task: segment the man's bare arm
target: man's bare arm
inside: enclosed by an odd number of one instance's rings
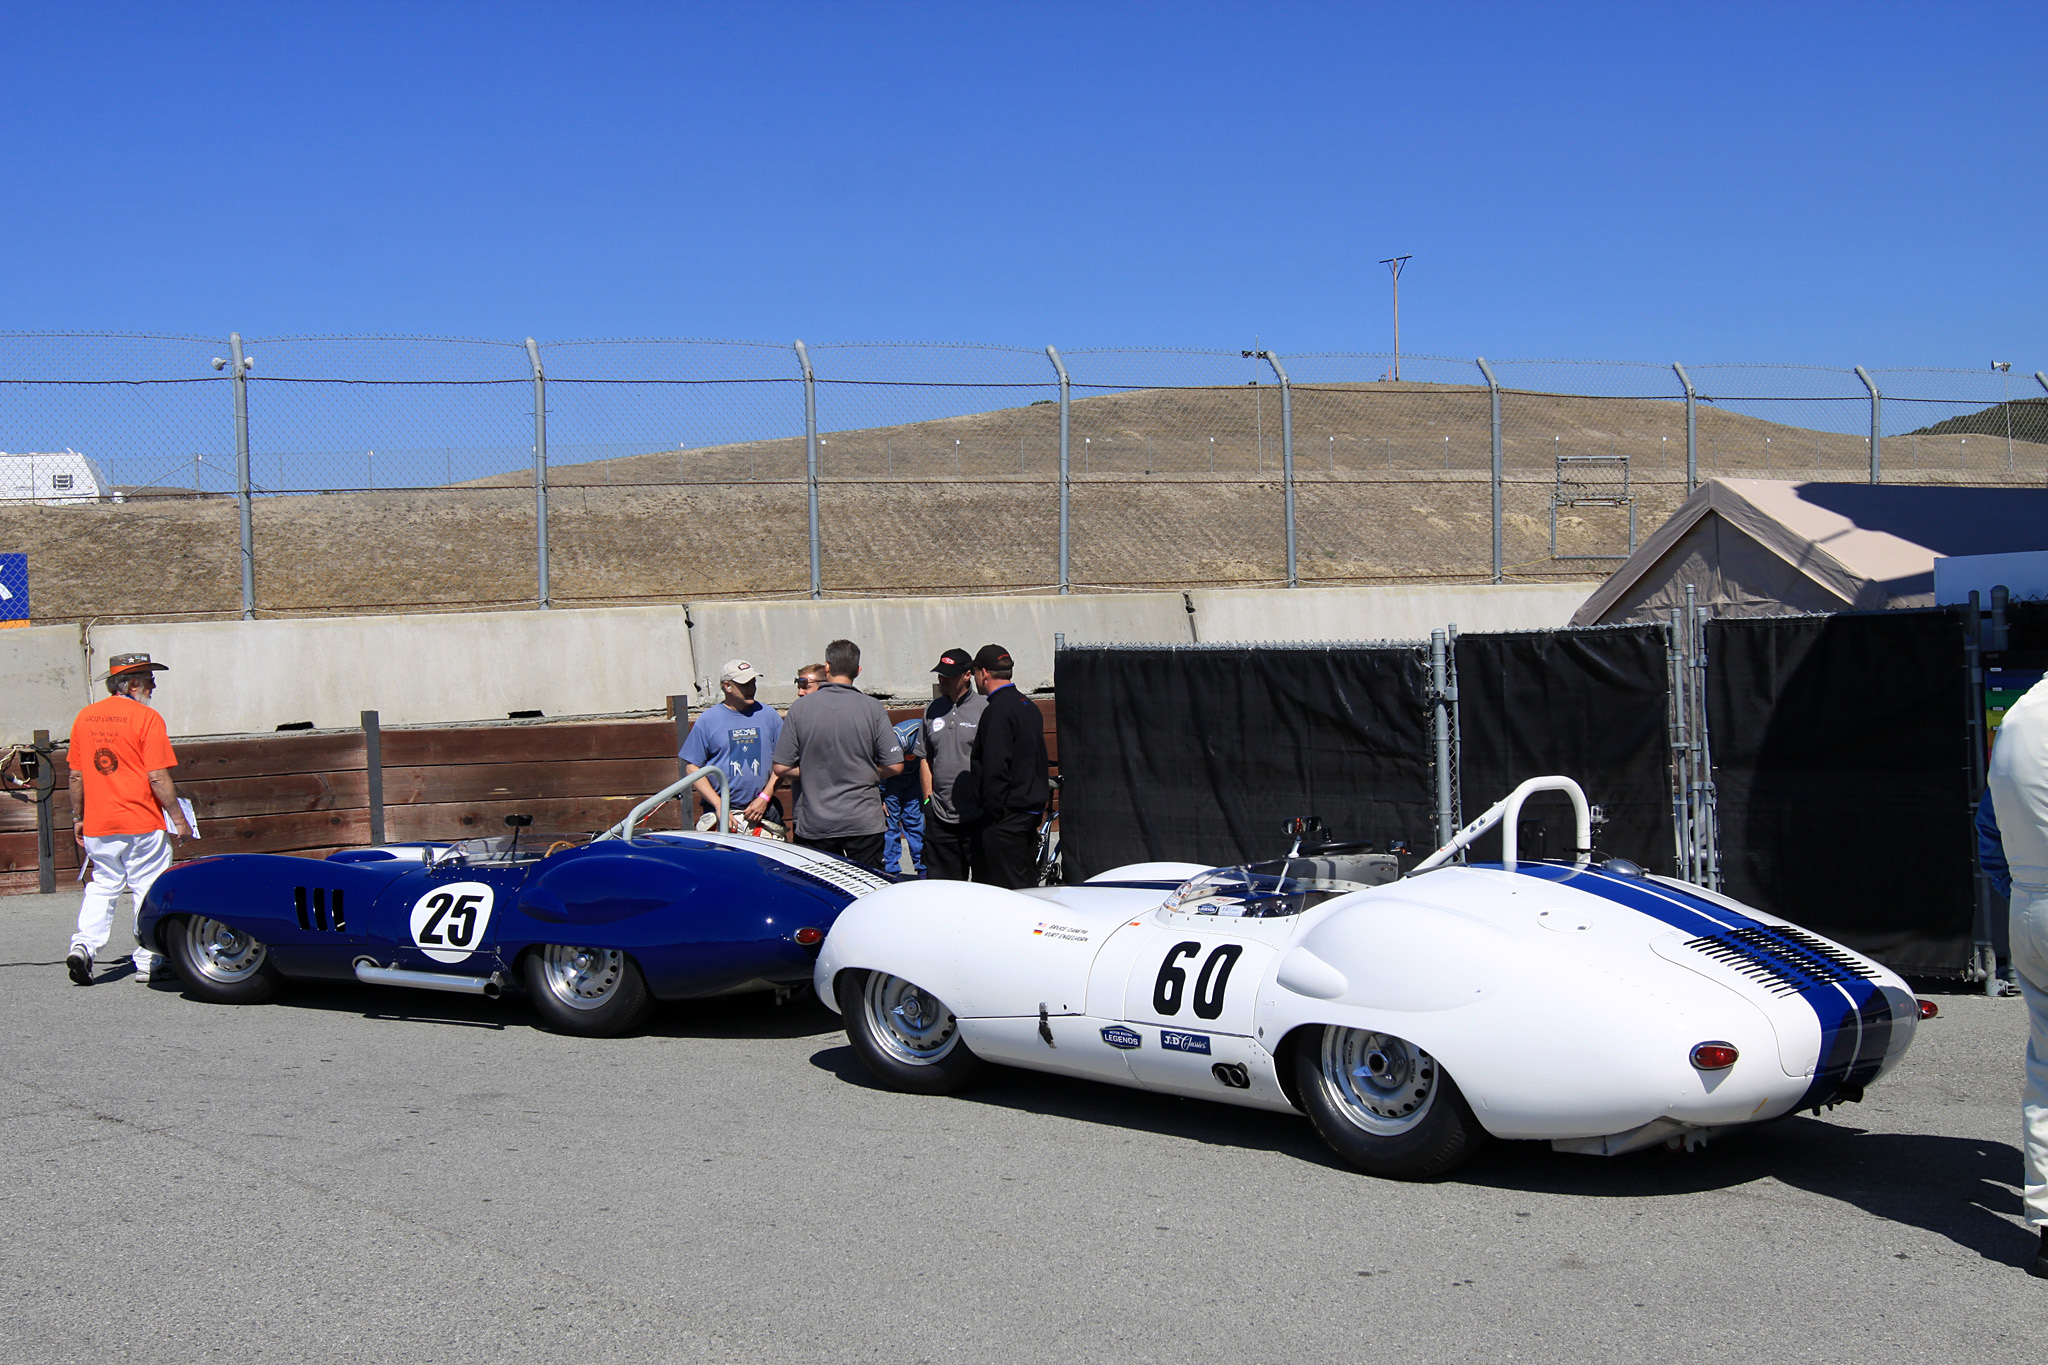
[[[187,820],[179,803],[175,787],[166,768],[150,771],[149,779],[152,792],[163,811],[170,816],[174,830],[179,837],[188,838],[195,837],[191,824]]]

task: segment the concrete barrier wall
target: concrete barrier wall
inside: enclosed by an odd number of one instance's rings
[[[686,691],[694,671],[682,607],[629,608],[111,626],[94,630],[92,668],[101,673],[112,654],[140,650],[171,666],[154,701],[174,735],[264,733],[283,723],[310,721],[322,728],[357,725],[362,710],[377,710],[384,725],[503,719],[512,711],[540,710],[550,718],[659,709],[667,695]],[[68,729],[68,714],[52,729]]]
[[[73,625],[0,629],[0,744],[28,743],[36,729],[48,729],[57,739],[66,736],[74,713],[90,699],[82,645],[83,628]]]
[[[387,726],[504,719],[509,712],[537,710],[552,718],[660,710],[669,695],[688,693],[699,706],[717,697],[716,674],[725,659],[745,657],[765,672],[760,697],[779,706],[792,698],[795,669],[821,659],[827,641],[848,637],[863,647],[863,687],[906,704],[930,696],[932,665],[946,648],[1001,643],[1017,658],[1017,681],[1027,692],[1051,687],[1055,635],[1073,644],[1261,642],[1419,638],[1454,621],[1464,632],[1562,627],[1594,584],[1388,587],[968,598],[742,602],[630,608],[102,626],[85,642],[76,626],[0,630],[0,741],[18,742],[38,727],[64,737],[78,707],[104,693],[92,681],[116,652],[145,651],[171,667],[155,700],[174,736],[259,733],[304,720],[323,728],[354,726],[362,710],[377,710]]]
[[[863,650],[861,686],[866,690],[901,698],[929,698],[934,678],[930,671],[943,651],[956,646],[971,652],[992,641],[1010,650],[1016,661],[1015,683],[1027,692],[1051,687],[1054,635],[1063,632],[1072,640],[1172,643],[1191,639],[1186,607],[1179,593],[704,604],[692,606],[694,651],[706,690],[699,697],[716,698],[716,673],[728,658],[746,658],[767,673],[758,696],[778,705],[793,698],[796,669],[823,660],[825,644],[836,638],[851,639]]]
[[[1330,640],[1428,639],[1430,632],[1454,622],[1462,634],[1563,627],[1598,583],[1586,583],[1419,587],[1389,586],[1294,590],[1228,590],[1191,592],[1197,627],[1204,642],[1264,642]]]

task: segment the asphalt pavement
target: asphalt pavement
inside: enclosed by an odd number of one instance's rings
[[[2020,1001],[1945,994],[1900,1073],[1859,1104],[1722,1139],[1701,1151],[1592,1158],[1497,1142],[1448,1180],[1426,1186],[1375,1181],[1335,1164],[1304,1120],[1004,1070],[965,1096],[923,1099],[872,1088],[829,1010],[754,997],[665,1009],[643,1036],[586,1042],[541,1032],[526,1004],[370,988],[302,990],[266,1007],[211,1007],[108,966],[92,988],[72,986],[60,963],[77,895],[0,899],[0,1172],[0,1358],[13,1362],[890,1361],[1643,1361],[2034,1360],[2048,1285],[2022,1272],[2034,1242],[2019,1220],[2018,1100],[2025,1019]]]

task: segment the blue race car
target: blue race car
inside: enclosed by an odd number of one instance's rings
[[[853,898],[889,883],[889,878],[841,859],[777,840],[715,832],[633,832],[645,812],[698,776],[695,772],[603,835],[523,837],[528,817],[513,816],[507,837],[341,850],[320,861],[283,855],[233,855],[200,859],[160,876],[143,905],[138,926],[141,940],[172,959],[193,996],[219,1003],[261,1003],[291,979],[346,980],[483,995],[524,987],[546,1027],[580,1036],[613,1036],[637,1026],[655,1002],[808,985],[824,934]]]

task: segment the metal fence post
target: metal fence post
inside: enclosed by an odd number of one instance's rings
[[[1880,426],[1881,408],[1881,393],[1864,366],[1854,366],[1854,372],[1867,388],[1871,401],[1871,417],[1869,447],[1869,483],[1874,484],[1881,483],[1881,430]]]
[[[241,619],[251,620],[255,617],[251,481],[246,374],[251,364],[244,355],[241,336],[236,332],[230,335],[232,366],[231,384],[233,399],[242,608]]]
[[[1283,475],[1286,564],[1286,585],[1290,588],[1298,587],[1296,499],[1294,472],[1294,451],[1291,412],[1291,383],[1276,354],[1266,350],[1259,353],[1272,368],[1281,385],[1283,437]]]
[[[1491,515],[1492,539],[1491,583],[1502,584],[1504,572],[1503,533],[1503,489],[1504,467],[1501,416],[1501,392],[1494,375],[1484,357],[1476,357],[1476,363],[1486,381],[1490,396],[1491,421],[1490,438],[1491,466]]]
[[[36,804],[38,889],[41,894],[55,893],[55,837],[52,813],[56,776],[54,750],[48,730],[34,730],[32,734],[32,747],[36,757],[36,771],[34,781],[34,799]],[[78,813],[73,811],[73,820],[79,819]]]
[[[548,485],[545,384],[544,370],[535,339],[528,337],[525,343],[531,364],[534,387],[534,475],[537,529],[537,609],[551,609],[551,591],[549,562]]]
[[[365,710],[360,713],[360,723],[365,739],[368,814],[370,842],[374,847],[386,843],[386,830],[380,714],[376,710]]]
[[[1674,363],[1672,367],[1683,386],[1686,404],[1686,491],[1688,496],[1697,488],[1697,424],[1696,393],[1682,364]]]
[[[1438,848],[1448,843],[1456,831],[1452,807],[1451,724],[1450,708],[1452,696],[1447,674],[1448,662],[1448,632],[1439,628],[1431,632],[1429,651],[1430,685],[1432,713],[1432,736],[1435,758],[1433,778]]]
[[[1070,383],[1069,376],[1055,347],[1048,345],[1046,351],[1057,373],[1059,388],[1058,502],[1059,510],[1058,573],[1058,591],[1062,594],[1070,594]]]
[[[814,375],[804,343],[799,339],[793,344],[800,363],[804,387],[807,469],[808,525],[810,573],[809,596],[814,600],[822,597],[820,554],[818,438],[816,416]]]

